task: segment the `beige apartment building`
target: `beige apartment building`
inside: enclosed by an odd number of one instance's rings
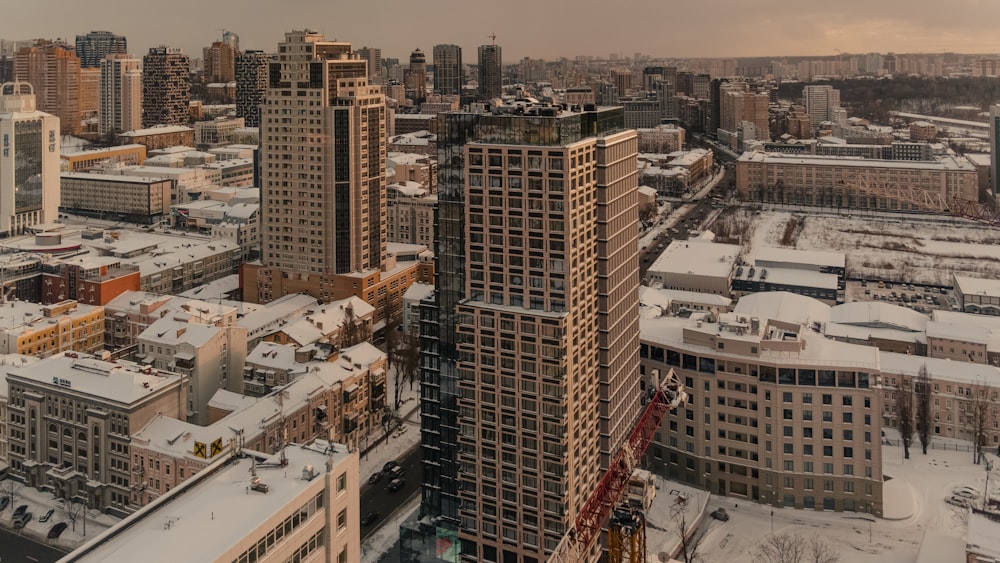
[[[947,207],[955,198],[978,201],[978,177],[975,167],[966,159],[953,156],[943,156],[931,161],[878,160],[849,157],[833,157],[781,154],[755,151],[742,154],[736,165],[736,187],[742,197],[750,201],[870,209],[908,210],[939,209]]]
[[[732,313],[695,313],[689,318],[670,317],[644,318],[639,322],[644,386],[655,385],[672,368],[684,384],[689,396],[687,407],[668,414],[647,453],[651,468],[662,475],[720,494],[776,506],[815,510],[867,512],[880,516],[883,510],[881,449],[882,403],[878,348],[836,342],[811,329],[812,323],[825,318],[829,309],[816,300],[791,293],[756,293],[742,298]]]
[[[637,255],[635,217],[637,202],[636,132],[624,130],[622,108],[601,108],[583,113],[540,107],[524,109],[539,113],[537,118],[502,113],[481,116],[476,132],[465,148],[465,299],[457,306],[458,397],[459,531],[464,561],[544,561],[568,530],[639,413]],[[533,118],[545,135],[528,136]]]
[[[129,506],[132,493],[130,435],[157,415],[183,418],[186,414],[184,396],[185,380],[181,375],[120,360],[112,362],[83,354],[68,352],[19,367],[15,365],[5,367],[9,394],[9,419],[8,436],[11,473],[29,486],[52,490],[57,497],[87,504],[91,509],[123,511]]]
[[[429,249],[434,247],[434,216],[437,206],[437,196],[429,193],[427,189],[415,182],[405,181],[400,183],[392,184],[387,187],[387,234],[389,242],[426,245]]]
[[[76,55],[73,48],[65,44],[43,40],[38,40],[33,46],[20,49],[15,57],[15,75],[18,80],[30,83],[34,89],[39,110],[56,116],[61,126],[61,134],[66,135],[78,134],[81,129],[80,93],[81,81],[81,72],[80,59]]]

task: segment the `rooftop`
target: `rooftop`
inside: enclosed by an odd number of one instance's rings
[[[120,360],[113,362],[101,360],[84,354],[66,353],[48,357],[19,368],[7,368],[7,376],[17,376],[41,385],[63,387],[94,398],[99,401],[109,401],[128,406],[140,401],[145,397],[180,383],[182,377],[177,374],[143,367],[131,362]]]
[[[752,258],[756,261],[781,262],[808,265],[812,265],[836,268],[846,268],[846,257],[845,253],[823,251],[801,250],[788,248],[762,247],[754,250]]]
[[[718,277],[728,277],[732,272],[733,266],[742,248],[738,245],[712,243],[703,239],[698,238],[686,240],[674,240],[649,267],[650,273],[679,274],[688,274]]]
[[[983,295],[993,297],[1000,297],[1000,280],[976,278],[961,276],[954,276],[956,287],[964,295]]]
[[[948,155],[938,157],[931,161],[878,160],[855,157],[807,155],[796,155],[780,153],[770,153],[759,151],[754,151],[740,156],[738,163],[749,162],[763,164],[824,166],[916,170],[963,171],[975,172],[975,168],[969,161],[964,158]]]
[[[152,135],[177,133],[186,132],[191,132],[195,131],[191,127],[176,125],[159,125],[149,128],[141,129],[120,133],[119,136],[128,137],[140,137]]]
[[[175,320],[169,317],[158,319],[139,335],[138,340],[144,342],[149,342],[167,346],[175,346],[186,344],[199,348],[205,345],[218,335],[220,331],[218,327]]]

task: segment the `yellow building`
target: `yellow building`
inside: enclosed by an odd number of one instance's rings
[[[100,149],[71,152],[64,152],[59,156],[68,172],[85,172],[105,163],[132,165],[142,165],[146,158],[146,146],[139,144],[130,144]]]
[[[104,347],[104,307],[80,304],[74,300],[67,300],[50,305],[44,305],[19,301],[0,305],[0,349],[0,353],[15,353],[43,357],[66,351],[90,353],[99,353]]]

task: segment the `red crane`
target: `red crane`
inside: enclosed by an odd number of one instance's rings
[[[582,561],[599,536],[601,530],[624,491],[633,472],[667,413],[685,402],[687,397],[682,385],[671,368],[667,374],[662,385],[656,390],[621,449],[577,515],[573,528],[566,534],[549,559],[549,563],[577,563]]]

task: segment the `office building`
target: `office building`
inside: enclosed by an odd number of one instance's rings
[[[99,133],[104,136],[140,129],[142,125],[142,73],[140,60],[127,55],[113,54],[102,60],[100,64],[99,101],[98,115],[99,119]]]
[[[810,326],[828,320],[831,308],[809,297],[774,291],[743,297],[731,313],[694,313],[689,317],[661,317],[640,319],[642,365],[647,387],[673,369],[686,387],[702,396],[667,415],[645,455],[650,468],[661,475],[723,495],[776,506],[813,510],[867,512],[880,517],[883,509],[881,452],[882,398],[879,351],[876,347],[830,341]]]
[[[61,207],[71,212],[94,217],[110,217],[135,223],[148,224],[161,221],[170,213],[171,179],[163,178],[148,178],[132,176],[69,172],[61,174]]]
[[[81,131],[80,92],[81,73],[80,68],[80,60],[75,54],[72,48],[64,44],[39,39],[33,46],[20,49],[16,54],[15,69],[17,80],[30,83],[34,89],[36,104],[39,110],[53,115],[59,119],[61,133],[67,135],[77,134]]]
[[[236,52],[230,43],[218,41],[212,43],[211,46],[203,48],[204,80],[207,83],[227,83],[235,80],[235,62]]]
[[[23,234],[28,227],[58,220],[60,155],[60,133],[59,118],[35,109],[36,98],[31,85],[21,82],[0,85],[0,135],[4,140],[0,165],[0,236]]]
[[[85,35],[77,35],[75,39],[75,47],[76,55],[80,58],[81,68],[100,68],[102,60],[113,54],[124,54],[128,53],[126,37],[114,34],[107,31],[92,31]]]
[[[268,65],[271,58],[271,54],[258,50],[247,50],[236,55],[235,64],[236,98],[236,113],[237,117],[243,118],[247,127],[260,127],[260,107],[263,103],[264,95],[268,82]]]
[[[836,111],[840,109],[840,91],[829,85],[808,85],[803,87],[803,98],[806,112],[809,117],[813,131],[817,130],[821,122],[836,122]]]
[[[478,49],[478,93],[480,98],[487,99],[500,98],[503,92],[502,59],[501,47],[495,44],[481,45]]]
[[[406,89],[407,97],[413,100],[415,104],[421,103],[426,97],[426,88],[427,72],[426,55],[418,48],[410,53],[409,66],[404,74],[404,82]]]
[[[343,445],[318,440],[308,445],[286,444],[279,453],[268,454],[233,445],[230,434],[215,442],[198,446],[204,450],[218,451],[209,465],[162,497],[161,501],[143,508],[59,561],[77,563],[148,560],[155,554],[168,554],[171,560],[211,563],[310,561],[357,563],[361,562],[360,491],[358,454]],[[152,467],[137,467],[139,476]]]
[[[434,79],[434,93],[438,95],[461,95],[464,84],[464,71],[461,47],[451,44],[440,44],[433,47]]]
[[[15,57],[8,54],[2,54],[0,57],[0,84],[8,82],[12,82],[16,79],[15,66]]]
[[[184,378],[176,373],[152,369],[123,360],[105,361],[93,356],[69,352],[57,355],[20,367],[5,367],[9,394],[9,449],[11,472],[28,486],[51,491],[56,497],[82,503],[91,509],[124,515],[131,504],[133,469],[129,436],[158,414],[171,417],[185,417],[183,394],[186,384]]]
[[[385,74],[381,50],[380,48],[374,48],[365,46],[355,51],[361,59],[367,61],[369,78],[376,83],[381,83]]]
[[[143,115],[142,120],[143,127],[152,127],[156,125],[185,125],[189,122],[190,78],[190,61],[188,56],[182,53],[180,49],[161,47],[150,48],[148,54],[143,57],[142,94]]]
[[[424,477],[421,521],[403,525],[403,558],[422,547],[420,538],[458,536],[463,561],[544,561],[568,530],[638,415],[640,398],[637,355],[638,287],[635,222],[637,141],[635,132],[625,129],[622,108],[602,108],[582,112],[542,106],[524,108],[531,116],[518,116],[502,105],[494,114],[445,113],[447,136],[439,139],[441,173],[439,186],[437,291],[433,300],[420,304],[423,349],[436,351],[422,371],[424,433],[422,437]]]

